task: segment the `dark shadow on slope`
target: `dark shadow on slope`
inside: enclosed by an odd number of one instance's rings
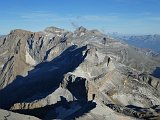
[[[14,110],[12,111],[18,113],[22,114],[34,116],[39,118],[42,119],[49,113],[49,111],[53,110],[52,111],[52,118],[56,118],[57,117],[56,108],[61,106],[67,109],[69,108],[69,103],[71,102],[67,102],[67,100],[63,97],[61,97],[61,101],[57,101],[57,103],[52,105],[48,105],[44,107],[37,108],[31,109],[16,110]]]
[[[132,105],[122,106],[123,105],[110,104],[106,104],[106,106],[107,106],[113,110],[119,113],[121,113],[125,115],[133,117],[147,120],[155,118],[159,117],[157,115],[157,113],[156,113],[152,110],[149,108],[144,108]],[[150,107],[155,110],[157,109],[152,107]]]
[[[86,79],[85,78],[77,77],[73,83],[73,80],[69,80],[67,87],[67,88],[72,94],[76,99],[87,102],[88,99],[86,98],[88,98],[87,93],[86,85],[85,82],[86,84]],[[70,76],[69,79],[72,79]]]
[[[63,119],[67,120],[74,119],[83,115],[87,113],[91,110],[96,107],[96,103],[95,103],[91,101],[83,103],[82,101],[77,100],[68,102],[65,98],[61,96],[61,101],[59,101],[55,104],[53,105],[48,105],[44,107],[32,109],[20,110],[15,110],[12,112],[16,112],[22,114],[31,115],[37,117],[41,119],[47,120],[56,119]],[[61,109],[62,108],[66,109],[66,111],[68,111],[72,110],[74,112],[69,114],[63,115],[66,113],[62,114],[60,112],[60,115],[57,111],[57,109]],[[74,111],[72,105],[77,105],[81,106],[80,108]]]
[[[46,97],[47,95],[51,93],[56,89],[58,88],[60,83],[63,79],[64,74],[65,74],[74,70],[83,62],[87,54],[87,50],[84,56],[83,54],[83,50],[84,52],[87,48],[87,46],[85,46],[78,48],[74,45],[65,50],[62,54],[57,57],[50,62],[48,62],[42,63],[36,66],[35,69],[30,71],[28,75],[28,76],[25,77],[19,76],[10,84],[6,87],[0,91],[0,108],[7,109],[8,109],[14,104],[19,102],[28,101],[26,100],[31,101]]]
[[[160,78],[160,67],[156,67],[156,68],[152,74],[152,76],[159,78]]]
[[[52,47],[52,48],[47,51],[46,50],[46,55],[44,56],[44,60],[47,60],[49,54],[54,47]]]
[[[130,108],[134,110],[138,111],[143,108],[141,107],[140,107],[132,105],[128,105],[125,107]]]
[[[89,101],[85,104],[83,104],[82,108],[74,113],[65,118],[65,120],[72,120],[84,115],[87,113],[90,113],[88,112],[96,107],[96,103],[91,101]]]

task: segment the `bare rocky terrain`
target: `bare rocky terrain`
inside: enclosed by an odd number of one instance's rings
[[[23,119],[42,119],[47,120],[56,119],[60,119],[95,120],[126,120],[149,119],[156,120],[160,119],[160,79],[156,72],[160,67],[160,56],[145,50],[137,48],[111,38],[97,30],[88,30],[84,27],[80,27],[73,32],[54,27],[49,27],[40,32],[34,32],[18,29],[12,30],[9,35],[0,37],[0,112],[0,119],[19,119],[23,116]]]

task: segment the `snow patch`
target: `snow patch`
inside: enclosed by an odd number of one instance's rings
[[[4,65],[3,63],[0,67],[3,68],[4,66]]]
[[[36,64],[36,62],[31,56],[26,49],[26,56],[25,54],[26,59],[26,63],[27,63],[32,66],[35,66]]]
[[[63,35],[58,34],[55,36],[61,37]]]
[[[0,56],[6,55],[5,54],[9,51],[6,51],[2,53],[1,52]]]
[[[56,30],[53,32],[60,33],[62,31]]]
[[[86,34],[82,32],[80,35],[81,36],[85,35]]]

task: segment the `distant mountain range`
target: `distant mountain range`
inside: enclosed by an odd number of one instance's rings
[[[114,37],[112,38],[118,39],[122,41],[124,41],[131,45],[142,48],[149,49],[156,52],[160,53],[160,46],[159,48],[160,42],[160,34],[148,35],[123,35],[116,33],[112,33],[114,34],[109,34],[109,36]]]

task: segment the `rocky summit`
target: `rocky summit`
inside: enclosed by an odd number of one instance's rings
[[[42,119],[47,120],[58,119],[97,120],[130,120],[147,119],[156,120],[160,119],[160,76],[158,71],[160,71],[160,56],[143,49],[137,48],[116,40],[96,30],[89,30],[83,27],[79,27],[73,32],[54,27],[49,27],[40,32],[33,32],[19,29],[13,30],[7,35],[0,37],[0,118],[2,119],[14,120],[31,119],[35,120]]]

